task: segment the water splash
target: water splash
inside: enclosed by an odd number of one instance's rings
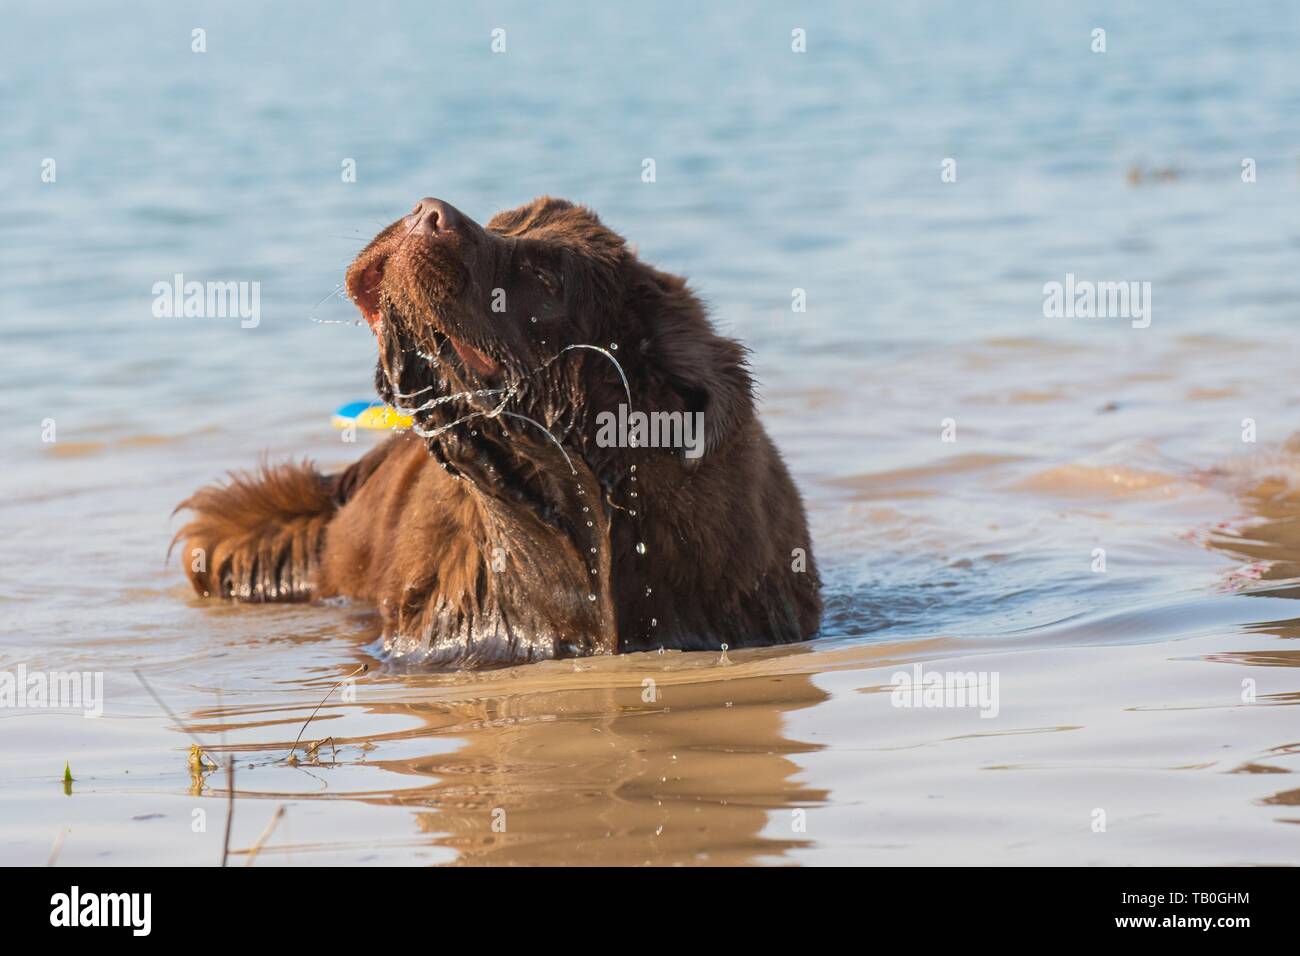
[[[589,344],[574,344],[565,347],[550,361],[545,364],[542,368],[546,367],[566,352],[576,349],[586,349],[594,351],[604,356],[613,364],[621,379],[630,409],[632,402],[628,380],[621,365],[611,352],[601,347]]]
[[[509,389],[480,389],[460,392],[446,395],[431,399],[416,407],[408,409],[399,406],[398,410],[409,415],[424,411],[458,400],[477,397],[492,396],[504,393],[514,393]]]
[[[321,319],[316,316],[316,312],[324,303],[333,298],[347,298],[344,284],[340,283],[329,293],[318,301],[311,309],[309,313],[309,320],[317,324],[329,324],[352,325],[357,326],[362,324],[362,320],[358,318],[348,319]]]
[[[410,393],[402,393],[395,388],[393,390],[394,397],[402,399],[408,399],[413,398],[433,390],[437,386],[430,385]],[[392,384],[390,380],[390,385]]]
[[[577,471],[573,466],[571,460],[560,441],[544,426],[529,417],[517,413],[509,412],[501,413],[506,416],[521,419],[531,423],[540,429],[556,446],[561,452],[566,462],[569,466],[572,474],[576,475]]]
[[[629,381],[622,366],[609,350],[588,343],[578,343],[564,347],[558,353],[518,381],[509,384],[506,388],[470,390],[433,398],[414,408],[397,407],[400,412],[411,416],[457,400],[496,395],[503,395],[500,403],[490,411],[477,410],[433,429],[426,429],[415,423],[411,430],[422,438],[435,438],[455,427],[478,418],[492,419],[501,416],[516,418],[536,426],[560,451],[573,476],[578,473],[562,443],[547,426],[523,414],[505,411],[505,406],[518,392],[527,379],[543,371],[567,352],[585,348],[603,355],[615,367],[625,391],[629,407],[632,403]],[[399,392],[389,373],[389,383],[396,399],[410,399],[431,391],[435,386],[431,385],[410,393]],[[435,365],[438,358],[416,350],[415,354]],[[606,500],[614,507],[627,511],[610,500]]]
[[[505,391],[506,395],[496,407],[489,411],[480,410],[472,412],[453,421],[429,430],[423,429],[417,424],[413,424],[412,429],[419,437],[430,438],[438,437],[459,424],[481,417],[494,418],[501,414],[506,404],[516,391],[512,388]],[[553,441],[555,436],[551,436]]]

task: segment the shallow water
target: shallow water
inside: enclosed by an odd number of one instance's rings
[[[1300,30],[1289,6],[1159,8],[1030,4],[975,12],[960,4],[792,15],[776,4],[729,13],[684,4],[662,15],[500,5],[490,13],[398,3],[357,32],[346,10],[156,9],[143,18],[92,5],[13,11],[0,58],[0,242],[4,468],[0,470],[0,669],[103,671],[105,715],[0,707],[0,862],[43,863],[61,834],[61,862],[214,864],[221,856],[226,774],[187,772],[189,742],[140,685],[136,668],[214,756],[236,755],[232,851],[243,863],[277,808],[287,807],[255,863],[1294,863],[1299,861],[1300,657],[1300,386],[1294,380],[1300,185],[1293,61]],[[309,321],[364,241],[424,194],[444,197],[478,219],[544,192],[587,201],[659,266],[689,275],[721,324],[752,346],[766,421],[804,491],[827,587],[823,637],[796,648],[565,661],[474,675],[387,671],[371,653],[377,622],[364,606],[235,607],[194,600],[167,551],[175,504],[197,486],[265,454],[345,466],[375,438],[341,443],[329,412],[369,393],[374,343],[365,329]],[[1065,277],[1152,282],[1153,321],[1044,319],[1041,287]],[[262,283],[262,320],[153,318],[151,287],[175,275]],[[999,710],[894,707],[891,678],[914,666],[998,675]],[[350,700],[336,690],[307,727],[296,767],[284,760],[304,723],[335,683],[367,663]],[[317,318],[352,319],[348,303],[326,299]],[[791,27],[808,29],[809,53],[789,53]],[[494,26],[508,28],[508,53],[487,52]],[[1089,52],[1089,30],[1108,28],[1108,53]],[[189,52],[193,26],[208,29],[208,53]],[[939,161],[957,158],[958,182],[939,182]],[[57,159],[58,182],[40,183],[42,158]],[[808,312],[791,313],[791,289],[807,290]],[[657,182],[640,182],[642,158],[656,158]],[[1238,176],[1245,156],[1258,161],[1256,184]],[[346,157],[357,159],[357,183],[339,181]]]

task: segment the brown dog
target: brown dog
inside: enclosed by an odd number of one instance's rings
[[[446,203],[429,198],[372,240],[347,272],[347,289],[378,337],[377,390],[387,403],[414,413],[414,429],[386,440],[341,474],[323,477],[307,466],[283,465],[202,489],[181,505],[195,514],[182,531],[192,585],[199,593],[256,602],[342,595],[377,604],[389,653],[431,664],[485,665],[660,648],[709,649],[783,643],[810,638],[819,627],[820,587],[800,495],[755,413],[744,349],[716,333],[686,282],[642,263],[590,210],[545,196],[479,225]]]

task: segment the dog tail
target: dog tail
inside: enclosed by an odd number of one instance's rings
[[[320,475],[309,462],[263,465],[254,473],[231,473],[228,483],[203,487],[176,508],[193,512],[193,517],[180,529],[171,544],[184,540],[183,566],[196,593],[254,603],[309,600],[319,585],[319,573],[327,526],[341,503],[336,492],[337,477]]]

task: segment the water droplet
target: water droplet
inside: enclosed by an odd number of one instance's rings
[[[531,322],[533,323],[537,323],[538,321],[537,317],[533,316],[532,318],[531,316]]]
[[[596,595],[594,594],[589,594],[587,599],[591,602],[595,602],[596,600]]]
[[[593,527],[593,522],[591,521],[589,521],[586,523],[588,527]]]
[[[652,589],[651,587],[647,587],[644,593],[648,596],[652,593]]]
[[[591,548],[590,549],[590,553],[594,553],[593,554],[597,552],[597,548],[593,547]]]
[[[661,645],[658,649],[657,653],[659,656],[663,656],[665,654],[665,650]]]
[[[638,496],[637,492],[633,491],[634,492],[630,492],[630,497],[634,498],[638,497]]]
[[[589,570],[592,575],[597,575],[597,569],[593,568]]]
[[[652,618],[651,621],[651,626],[653,627],[657,626],[657,618]]]
[[[635,472],[637,469],[637,465],[634,464],[630,466],[630,471]]]
[[[638,542],[635,547],[636,553],[643,555],[646,553],[646,546],[644,542]]]
[[[617,343],[611,343],[610,348],[612,350],[616,350],[619,348],[618,347]]]
[[[635,510],[630,510],[629,513],[632,517],[637,515],[637,511]]]

